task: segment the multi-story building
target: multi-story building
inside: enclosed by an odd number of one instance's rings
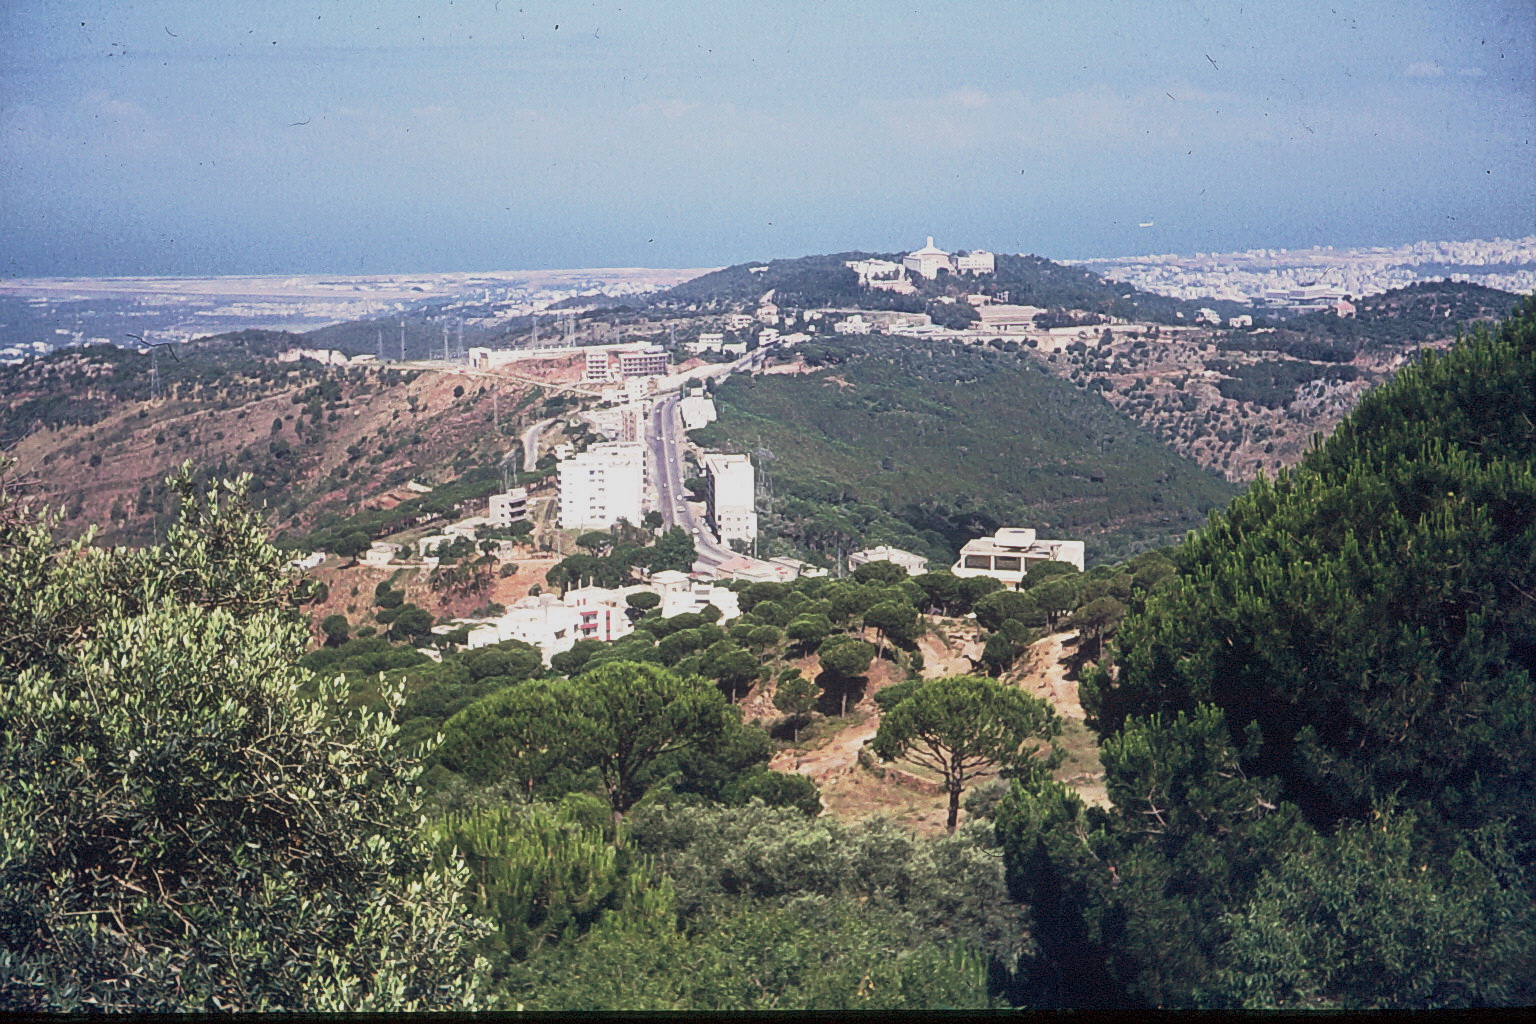
[[[638,526],[645,511],[645,446],[638,442],[615,441],[594,444],[585,451],[559,463],[559,522],[562,529],[585,530],[609,529],[621,518]]]
[[[1031,565],[1048,561],[1058,561],[1070,564],[1080,571],[1084,569],[1084,541],[1037,539],[1035,530],[1030,528],[1001,528],[993,536],[973,539],[962,547],[959,559],[952,568],[954,575],[964,577],[990,576],[1016,589]]]
[[[966,254],[955,256],[953,263],[956,273],[989,274],[995,273],[995,259],[994,254],[979,249]]]
[[[649,346],[642,348],[618,352],[618,373],[624,378],[665,375],[667,371],[667,354],[664,348],[654,346]]]
[[[505,528],[527,519],[527,489],[518,487],[503,493],[490,495],[488,518],[492,526]]]
[[[744,454],[709,453],[704,456],[704,467],[706,471],[706,521],[723,544],[732,540],[753,541],[757,535],[757,515],[755,511],[755,472],[749,456]]]

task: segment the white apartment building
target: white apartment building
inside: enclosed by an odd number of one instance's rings
[[[724,341],[724,334],[720,332],[705,332],[699,334],[696,340],[688,344],[687,347],[691,352],[720,351]]]
[[[962,547],[959,559],[952,568],[954,575],[964,577],[990,576],[1016,589],[1031,565],[1047,561],[1058,561],[1071,564],[1080,572],[1084,567],[1084,541],[1038,539],[1033,528],[1000,528],[993,536],[973,539]]]
[[[707,453],[704,457],[704,467],[706,471],[706,517],[708,524],[723,544],[733,540],[754,541],[757,535],[757,515],[755,511],[755,471],[749,456],[744,454]]]
[[[853,270],[859,278],[860,285],[870,286],[875,282],[895,281],[904,277],[904,269],[901,263],[879,259],[865,259],[867,260],[845,261],[845,266]]]
[[[991,274],[995,272],[995,255],[987,251],[977,250],[954,258],[954,268],[957,273],[986,274]]]
[[[618,372],[623,378],[654,376],[664,376],[667,371],[667,354],[664,348],[656,346],[647,346],[639,349],[618,352]]]
[[[645,510],[645,446],[638,442],[615,441],[594,444],[585,451],[559,463],[559,521],[561,528],[575,530],[597,530],[611,528],[620,518],[639,525]]]
[[[505,492],[491,495],[489,501],[488,520],[492,526],[500,528],[510,527],[514,523],[527,520],[527,489],[518,487]]]

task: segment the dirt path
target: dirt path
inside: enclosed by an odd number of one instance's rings
[[[807,775],[820,786],[838,777],[857,771],[859,751],[878,733],[879,721],[878,713],[871,713],[860,723],[839,733],[825,746],[809,752],[785,750],[776,755],[769,764],[770,769],[792,774]]]
[[[1068,678],[1068,641],[1075,647],[1077,634],[1069,632],[1050,635],[1034,643],[1020,661],[1018,667],[1004,678],[1018,685],[1028,693],[1046,699],[1061,716],[1084,721],[1085,715],[1079,700],[1077,680]]]

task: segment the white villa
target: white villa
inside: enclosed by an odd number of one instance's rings
[[[1071,564],[1080,572],[1084,567],[1084,541],[1038,539],[1033,528],[1001,528],[993,536],[973,539],[965,544],[952,570],[956,576],[967,577],[990,576],[1016,589],[1031,565],[1047,561],[1058,561]]]
[[[628,595],[640,592],[655,592],[661,597],[660,614],[668,617],[689,612],[699,612],[711,604],[721,610],[720,622],[729,622],[740,614],[737,593],[726,588],[695,580],[679,571],[656,572],[650,584],[614,589],[587,587],[571,589],[562,597],[550,593],[521,598],[499,617],[471,621],[466,645],[470,650],[513,639],[538,647],[546,663],[555,655],[571,649],[578,640],[589,639],[607,642],[625,637],[635,629],[629,617]],[[437,627],[439,632],[447,632],[452,626]]]
[[[903,568],[909,576],[918,576],[927,572],[927,560],[924,556],[885,545],[849,553],[848,564],[851,570],[865,564],[882,561],[889,561]]]

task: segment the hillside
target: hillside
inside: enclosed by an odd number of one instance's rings
[[[1214,306],[1225,315],[1244,310],[1238,304],[1213,300],[1183,301],[1143,291],[1123,283],[1112,282],[1084,269],[1065,266],[1035,255],[997,254],[995,274],[961,278],[943,272],[933,281],[910,275],[916,294],[905,295],[859,287],[857,275],[845,265],[845,261],[874,258],[900,261],[901,253],[871,253],[857,251],[741,264],[706,274],[658,294],[652,301],[653,308],[712,310],[754,303],[771,289],[776,304],[805,308],[828,307],[921,311],[970,291],[1013,303],[1032,305],[1059,312],[1071,311],[1164,323],[1192,322],[1200,305]]]
[[[104,543],[146,543],[165,527],[171,510],[162,480],[175,466],[190,458],[204,475],[254,474],[253,495],[269,506],[273,527],[300,535],[377,508],[429,516],[499,488],[498,462],[516,443],[518,424],[545,409],[543,393],[527,386],[435,372],[363,366],[326,366],[310,361],[276,362],[275,353],[304,341],[301,337],[271,332],[246,332],[196,341],[159,357],[160,397],[152,396],[148,356],[106,346],[67,350],[0,370],[0,438],[17,462],[15,475],[32,497],[66,509],[65,529],[78,533],[94,522]],[[424,497],[400,488],[409,480],[445,486]],[[493,407],[503,415],[499,436],[492,425]]]
[[[1114,645],[1115,669],[1085,671],[1079,698],[1098,736],[1111,808],[1091,811],[1059,787],[1020,787],[1007,797],[996,822],[1015,891],[1033,905],[1040,952],[1031,1003],[1072,1007],[1189,1006],[1303,1009],[1530,1005],[1536,912],[1530,880],[1536,841],[1536,692],[1536,299],[1528,299],[1494,331],[1479,327],[1447,352],[1430,352],[1365,397],[1326,441],[1275,480],[1260,480],[1172,553],[1179,571],[1133,597]]]
[[[1045,536],[1084,538],[1095,562],[1178,539],[1236,492],[1234,487],[1173,453],[1101,400],[1043,372],[1029,355],[949,342],[874,336],[830,341],[806,348],[809,373],[730,378],[717,392],[720,420],[692,436],[706,446],[773,453],[759,459],[770,475],[774,506],[764,525],[785,546],[829,555],[887,541],[947,560],[966,539],[1001,525],[1033,525]]]
[[[1505,315],[1518,299],[1515,295],[1474,285],[1440,282],[1399,289],[1357,301],[1357,318],[1340,318],[1330,310],[1291,318],[1278,327],[1261,320],[1248,329],[1206,328],[1172,338],[1118,334],[1108,341],[1092,337],[1041,354],[1045,366],[1064,379],[1097,393],[1184,456],[1235,481],[1252,480],[1260,470],[1272,473],[1301,459],[1317,435],[1327,435],[1371,387],[1386,380],[1425,349],[1445,348],[1473,324]]]

